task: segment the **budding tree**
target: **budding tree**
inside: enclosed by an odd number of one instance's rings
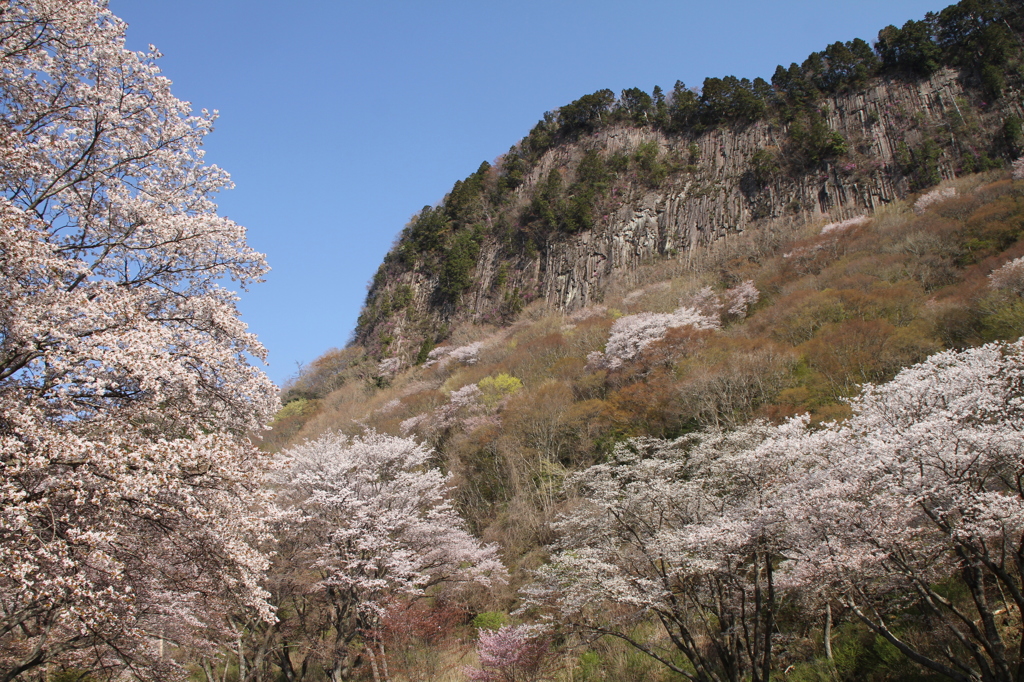
[[[229,278],[244,286],[266,272],[264,258],[246,245],[244,229],[217,215],[213,195],[230,184],[226,173],[204,162],[201,143],[213,124],[212,115],[191,116],[189,104],[175,99],[155,63],[158,53],[135,53],[124,49],[124,24],[94,0],[11,0],[0,11],[0,387],[0,680],[5,682],[49,664],[115,670],[130,666],[141,676],[161,669],[158,641],[178,641],[200,650],[219,635],[221,613],[232,603],[244,603],[269,616],[258,579],[264,562],[252,545],[262,532],[255,513],[266,463],[245,437],[264,423],[276,405],[273,384],[246,360],[265,353],[238,318],[234,295],[219,284]]]
[[[294,544],[297,538],[303,546],[301,559],[317,573],[313,591],[319,594],[325,616],[324,638],[331,641],[330,651],[325,653],[325,668],[333,682],[347,679],[360,657],[360,639],[373,632],[396,598],[420,598],[443,584],[474,582],[485,586],[506,579],[494,545],[483,545],[466,531],[461,518],[446,496],[450,476],[428,466],[432,451],[412,440],[370,432],[360,438],[331,433],[287,451],[291,464],[281,480],[281,497],[294,514],[282,530],[281,542]],[[367,653],[375,655],[373,641],[364,643]]]

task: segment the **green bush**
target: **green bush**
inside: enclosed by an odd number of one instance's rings
[[[495,631],[508,624],[509,620],[508,615],[502,612],[492,611],[477,614],[472,621],[472,625],[478,630],[488,630]]]

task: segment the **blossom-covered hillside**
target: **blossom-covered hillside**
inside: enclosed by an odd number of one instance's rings
[[[789,679],[822,679],[831,665],[843,679],[907,679],[918,656],[937,661],[956,608],[1000,610],[1003,606],[938,604],[928,618],[940,634],[921,640],[907,611],[880,609],[878,599],[909,599],[918,587],[934,601],[966,546],[940,543],[947,522],[938,516],[909,541],[931,572],[895,581],[899,568],[876,556],[869,565],[819,554],[837,532],[835,551],[854,553],[882,540],[862,528],[830,529],[822,514],[835,523],[855,507],[880,511],[879,522],[919,528],[869,495],[915,495],[886,480],[855,481],[846,464],[910,450],[929,460],[935,476],[960,476],[937,463],[961,456],[978,504],[940,483],[903,481],[939,495],[933,507],[966,523],[1009,523],[1015,493],[999,484],[1001,474],[969,469],[980,455],[1012,459],[1019,448],[1014,420],[1002,425],[1000,407],[1021,399],[1013,368],[984,369],[983,362],[1019,357],[1019,347],[1005,346],[959,355],[957,350],[1018,338],[1024,330],[1021,265],[1024,260],[1024,183],[1003,170],[953,180],[867,215],[840,221],[785,219],[702,249],[686,262],[656,262],[639,272],[639,286],[611,288],[602,303],[566,315],[535,302],[508,326],[464,323],[420,365],[378,360],[358,346],[330,352],[297,376],[284,393],[286,403],[264,445],[272,450],[333,429],[356,435],[368,428],[430,445],[434,464],[450,474],[451,496],[474,534],[498,545],[511,579],[507,586],[477,597],[472,609],[529,624],[547,613],[563,628],[523,643],[524,648],[574,642],[568,662],[578,674],[592,664],[627,675],[628,661],[649,680],[671,671],[732,665],[749,677],[762,668],[798,670]],[[671,524],[630,550],[656,562],[635,575],[608,558],[626,556],[618,544],[637,531],[605,524],[608,518],[643,520],[642,508],[680,514]],[[665,479],[645,488],[643,505],[614,512],[601,505],[628,501],[606,487],[616,480],[638,485],[646,475]],[[752,629],[736,640],[692,621],[703,610]],[[807,521],[782,538],[749,536],[774,515]],[[905,397],[899,391],[948,376],[949,396]],[[978,636],[1016,641],[1013,618],[993,632],[970,635],[962,647]],[[690,650],[666,639],[675,627],[703,645]],[[650,570],[672,564],[671,587],[655,585]],[[998,424],[998,432],[960,433],[978,419]],[[459,647],[411,639],[436,657]],[[858,497],[825,500],[844,485]],[[734,659],[705,649],[719,640]],[[768,619],[767,580],[777,581]],[[918,453],[908,439],[936,440]],[[887,444],[883,421],[892,418],[893,444]],[[619,638],[585,643],[606,630]],[[731,598],[712,609],[711,593]],[[861,584],[863,592],[843,592],[842,584]],[[668,589],[677,605],[662,613]],[[831,654],[821,641],[827,618]],[[977,549],[1001,541],[984,534]],[[883,504],[898,508],[903,498],[887,497]],[[784,497],[801,488],[804,502]],[[842,566],[863,573],[831,573]]]
[[[316,592],[347,553],[338,549],[309,576],[278,560],[280,626],[253,629],[249,659],[295,680],[344,659],[373,679],[582,680],[1016,680],[1024,669],[1022,548],[1021,337],[1024,328],[1024,189],[1021,77],[1024,18],[1017,3],[965,0],[925,19],[881,30],[876,43],[837,43],[765,81],[708,78],[701,89],[598,91],[551,113],[494,165],[487,163],[408,223],[374,279],[352,343],[305,366],[282,391],[284,405],[262,447],[300,458],[326,438],[392,438],[430,451],[421,467],[445,475],[453,539],[474,536],[484,544],[461,543],[468,556],[499,556],[507,574],[490,568],[467,592],[444,580],[424,591],[380,578],[384,594],[355,630],[324,616],[345,600]]]

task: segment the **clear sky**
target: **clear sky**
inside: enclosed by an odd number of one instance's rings
[[[398,233],[416,210],[439,202],[454,183],[504,153],[528,131],[545,112],[602,88],[671,89],[677,79],[696,87],[708,76],[771,77],[777,64],[797,61],[837,40],[873,39],[880,28],[939,10],[949,2],[918,0],[626,0],[492,2],[488,0],[289,0],[110,0],[111,10],[128,23],[128,47],[141,50],[152,43],[165,54],[160,64],[178,98],[221,112],[216,131],[206,139],[207,159],[231,172],[237,188],[220,196],[221,213],[248,227],[250,244],[266,253],[273,269],[265,282],[242,294],[242,316],[270,351],[269,375],[279,384],[327,349],[347,344],[371,278]]]

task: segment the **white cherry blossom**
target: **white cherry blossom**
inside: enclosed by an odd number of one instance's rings
[[[0,382],[0,678],[6,681],[51,664],[84,665],[93,670],[131,668],[137,676],[166,674],[174,665],[157,655],[160,639],[201,651],[224,634],[223,613],[241,604],[271,618],[259,583],[265,560],[254,547],[261,537],[262,482],[269,463],[248,441],[276,409],[275,388],[262,372],[249,365],[249,356],[264,357],[264,350],[238,317],[235,295],[222,285],[230,280],[244,287],[266,272],[265,258],[245,245],[245,229],[216,214],[215,193],[231,186],[226,172],[204,162],[201,145],[215,118],[209,114],[192,115],[188,104],[175,98],[156,64],[158,52],[129,52],[124,45],[124,25],[102,3],[88,0],[12,0],[0,14]]]

